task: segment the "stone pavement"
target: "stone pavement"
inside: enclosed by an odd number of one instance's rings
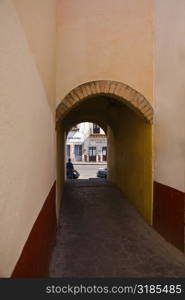
[[[56,244],[53,250],[50,266],[50,277],[185,277],[185,256],[178,250],[162,238],[151,226],[147,225],[131,204],[124,198],[119,190],[114,185],[107,181],[101,180],[73,180],[67,182],[65,186],[64,195],[62,206],[62,211],[56,239]]]

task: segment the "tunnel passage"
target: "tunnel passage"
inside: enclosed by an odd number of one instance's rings
[[[57,163],[58,167],[58,181],[57,190],[59,203],[62,191],[62,182],[64,182],[64,166],[64,153],[64,149],[66,134],[71,127],[81,122],[92,122],[96,123],[103,128],[107,135],[108,143],[108,160],[109,180],[116,184],[120,188],[124,195],[133,204],[148,223],[152,223],[152,126],[153,110],[150,104],[143,96],[133,89],[124,84],[108,81],[98,81],[85,84],[71,91],[62,101],[57,109],[57,139],[58,159]]]

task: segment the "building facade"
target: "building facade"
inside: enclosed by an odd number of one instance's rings
[[[98,124],[88,122],[84,122],[77,125],[73,127],[70,131],[67,136],[66,145],[66,159],[71,158],[72,162],[96,162],[98,163],[107,161],[107,140],[106,135],[102,128]]]

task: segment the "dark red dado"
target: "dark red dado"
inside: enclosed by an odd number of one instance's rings
[[[48,277],[48,270],[51,252],[52,248],[55,238],[57,224],[56,215],[55,197],[56,193],[56,184],[54,183],[46,200],[31,231],[24,247],[21,255],[17,263],[13,272],[12,277]]]
[[[166,240],[170,242],[175,246],[182,251],[184,251],[184,213],[185,193],[168,186],[162,184],[154,181],[154,196],[153,219],[153,226]]]

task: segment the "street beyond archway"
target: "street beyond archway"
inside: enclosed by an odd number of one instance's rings
[[[79,179],[83,179],[96,178],[97,176],[97,172],[99,168],[106,168],[108,164],[104,163],[99,164],[95,163],[74,163],[74,169],[78,171],[80,175],[79,178]]]

